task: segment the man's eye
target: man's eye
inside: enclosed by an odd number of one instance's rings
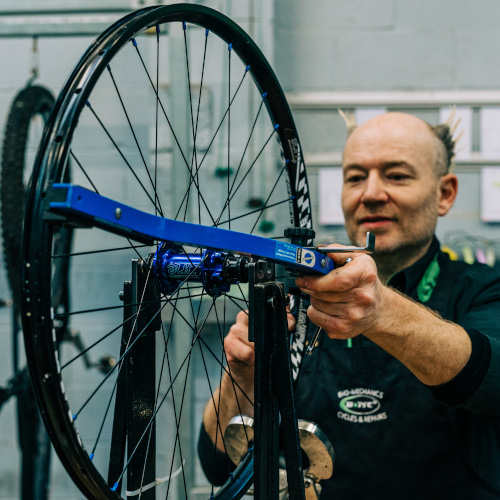
[[[346,183],[354,183],[362,181],[365,178],[361,175],[354,175],[346,178]]]
[[[409,179],[409,176],[405,174],[392,174],[387,177],[390,179],[396,181],[403,181]]]

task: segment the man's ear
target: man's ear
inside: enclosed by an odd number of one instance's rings
[[[439,189],[438,196],[439,194],[438,215],[441,216],[446,215],[453,205],[457,195],[458,189],[458,179],[456,175],[451,173],[445,175],[440,179],[439,184]]]

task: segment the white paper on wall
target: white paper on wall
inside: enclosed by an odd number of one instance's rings
[[[344,225],[344,219],[341,207],[341,195],[343,179],[342,172],[342,168],[338,167],[320,168],[318,177],[319,185],[318,194],[319,192],[319,221],[321,225]]]
[[[460,160],[467,160],[471,158],[472,144],[472,117],[473,115],[472,108],[468,107],[456,107],[455,110],[454,122],[460,120],[458,125],[454,133],[454,137],[457,137],[462,134],[458,142],[455,147],[455,159]],[[449,107],[440,108],[439,113],[439,123],[445,123],[451,115],[453,108]]]
[[[480,145],[481,157],[487,159],[500,159],[500,107],[485,107],[480,109]]]
[[[500,166],[493,166],[491,167],[483,167],[481,171],[481,220],[484,222],[500,222]]]

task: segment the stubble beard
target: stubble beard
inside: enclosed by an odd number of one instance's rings
[[[409,229],[404,229],[400,232],[407,237],[398,241],[389,242],[383,248],[377,249],[377,239],[375,242],[375,251],[372,256],[376,264],[379,277],[384,283],[388,281],[390,277],[405,268],[410,266],[425,254],[431,244],[434,234],[437,220],[430,219],[417,234]],[[348,234],[348,235],[353,244],[360,246],[364,246],[366,240],[361,235],[355,234]]]

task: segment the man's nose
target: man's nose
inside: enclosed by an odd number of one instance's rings
[[[388,201],[388,196],[385,185],[378,172],[372,170],[369,174],[364,186],[365,188],[362,195],[361,201],[366,204],[375,203],[383,203]]]

